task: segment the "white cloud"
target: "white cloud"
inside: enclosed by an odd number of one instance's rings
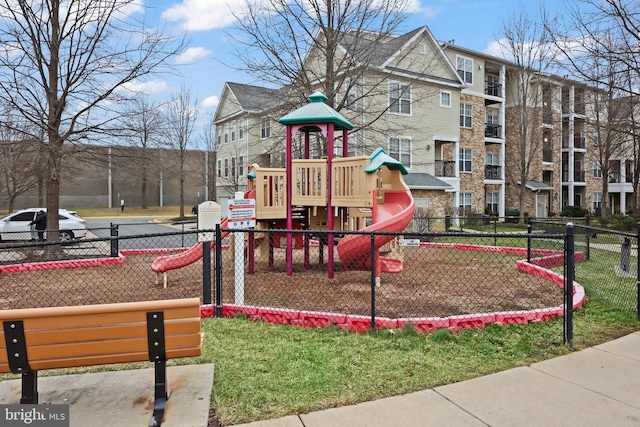
[[[213,95],[215,96],[210,96],[206,98],[202,101],[201,106],[204,108],[214,108],[218,106],[219,100],[218,96]]]
[[[240,0],[183,0],[181,3],[173,5],[162,13],[162,17],[168,21],[175,22],[182,22],[184,29],[191,31],[201,31],[227,27],[235,20],[230,10],[239,10],[243,2]]]
[[[212,55],[212,51],[209,50],[203,47],[192,47],[187,49],[184,53],[176,57],[175,62],[177,64],[188,64],[196,62],[201,59],[205,58]]]
[[[169,93],[171,90],[170,86],[168,85],[166,81],[156,80],[149,81],[133,81],[125,85],[124,88],[130,91],[148,94]]]
[[[427,6],[418,9],[420,14],[424,15],[427,19],[431,19],[433,18],[443,10],[443,6],[433,7]]]

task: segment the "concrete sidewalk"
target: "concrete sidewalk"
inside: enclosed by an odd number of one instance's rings
[[[570,426],[640,426],[640,331],[619,339],[574,353],[531,365],[432,389],[355,405],[241,425],[247,427],[372,427],[475,426],[510,427],[563,425]]]
[[[38,378],[39,401],[56,404],[69,404],[70,427],[125,427],[148,426],[151,420],[154,403],[154,369],[143,369],[45,377]],[[207,427],[209,408],[213,383],[214,364],[167,367],[167,387],[172,392],[167,402],[162,427]],[[21,396],[21,380],[7,380],[0,382],[0,404],[18,404]]]

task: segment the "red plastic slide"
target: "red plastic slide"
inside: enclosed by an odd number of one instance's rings
[[[170,270],[184,267],[193,263],[201,258],[203,254],[202,251],[202,243],[198,243],[182,252],[176,254],[161,256],[159,257],[152,263],[151,268],[155,273],[163,273]],[[227,228],[228,220],[226,216],[221,222],[220,227],[223,228]],[[223,232],[221,238],[224,238],[229,232]],[[211,242],[212,251],[215,247],[215,242]]]
[[[377,217],[372,220],[376,221],[360,231],[372,231],[395,232],[403,231],[409,225],[414,213],[414,200],[410,191],[386,191],[385,196],[385,203],[377,206]],[[341,239],[337,246],[339,258],[348,269],[369,269],[371,264],[371,239],[369,235],[355,234],[350,234]],[[381,268],[382,272],[401,272],[403,268],[402,261],[394,258],[380,257]],[[375,239],[375,251],[396,237],[393,235],[377,235]]]

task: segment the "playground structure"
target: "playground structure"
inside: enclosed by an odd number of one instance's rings
[[[287,231],[297,229],[329,231],[320,246],[327,245],[328,277],[333,278],[335,273],[334,250],[346,269],[369,269],[374,265],[377,278],[383,272],[395,273],[403,270],[402,260],[379,256],[379,249],[396,237],[392,234],[375,235],[373,261],[371,254],[371,236],[366,234],[348,234],[337,243],[333,231],[402,232],[409,224],[414,214],[414,200],[402,177],[408,173],[403,164],[388,155],[380,147],[370,156],[348,157],[348,131],[355,127],[325,102],[328,98],[317,92],[309,97],[311,102],[280,118],[279,123],[286,125],[286,168],[262,168],[256,164],[249,166],[249,183],[245,198],[256,199],[256,231],[282,229],[282,232],[270,231],[260,244],[260,254],[269,254],[269,266],[273,265],[273,249],[284,246],[286,250],[287,275],[293,275],[293,250],[304,249],[304,267],[309,269],[309,237]],[[198,260],[202,255],[201,245],[197,244],[183,252],[159,257],[152,264],[152,271],[166,275],[167,271],[188,265]],[[326,143],[326,158],[310,159],[310,137],[312,133],[321,134]],[[293,159],[293,142],[297,133],[302,133],[304,159]],[[249,233],[248,242],[249,273],[253,274],[255,233]],[[342,158],[334,158],[334,140],[336,131],[342,134]],[[221,224],[221,228],[226,227],[226,217]]]

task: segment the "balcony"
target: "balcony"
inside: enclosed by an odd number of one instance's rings
[[[574,177],[573,182],[586,182],[586,172],[584,171],[574,171]],[[567,182],[568,180],[569,175],[569,171],[567,170],[562,170],[562,173],[561,178],[563,182]]]
[[[485,165],[485,172],[484,170],[485,179],[490,180],[500,180],[501,178],[501,173],[502,169],[501,166],[495,165]]]
[[[621,174],[618,172],[609,172],[608,177],[608,182],[611,183],[621,183]]]
[[[496,124],[485,123],[485,137],[492,138],[501,138],[501,126]]]
[[[573,138],[574,148],[585,149],[586,147],[586,139],[587,138],[578,136]],[[570,138],[566,137],[562,137],[562,147],[565,148],[570,148],[569,145]]]
[[[455,177],[455,161],[451,161],[435,160],[435,177]]]
[[[502,97],[502,86],[501,84],[494,81],[485,80],[485,94],[488,95],[498,97]]]

